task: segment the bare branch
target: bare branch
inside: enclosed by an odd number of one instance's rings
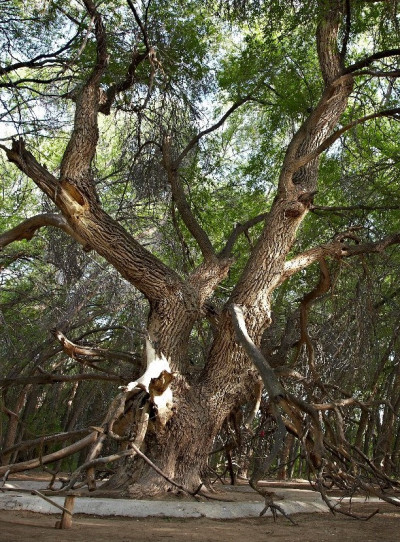
[[[331,286],[330,274],[324,258],[319,259],[320,267],[320,277],[317,285],[309,292],[304,295],[300,304],[300,339],[297,347],[299,356],[303,343],[306,347],[308,356],[308,361],[311,373],[318,380],[318,376],[315,365],[315,353],[314,346],[308,332],[308,316],[310,305],[313,301],[327,292]]]
[[[181,217],[186,226],[198,244],[205,260],[210,260],[216,257],[215,251],[207,234],[193,214],[180,181],[178,168],[175,163],[171,159],[171,147],[169,138],[164,138],[162,150],[163,150],[163,160],[171,188],[173,199],[179,211]]]
[[[379,60],[393,56],[397,56],[400,55],[400,48],[393,48],[395,49],[390,49],[378,52],[363,59],[345,68],[344,73],[347,74],[355,72],[363,68],[368,66],[374,62],[374,61]]]
[[[200,132],[195,136],[191,140],[173,163],[177,169],[181,163],[190,151],[194,148],[201,138],[218,129],[227,119],[228,117],[242,105],[247,102],[251,100],[251,96],[249,95],[235,102],[221,118],[219,121],[210,127]]]
[[[340,55],[343,61],[345,59],[347,52],[347,48],[351,30],[351,9],[350,0],[345,0],[346,17],[345,30]]]
[[[145,27],[140,18],[134,5],[133,4],[132,0],[127,0],[127,2],[134,16],[135,20],[139,27],[142,33],[143,39],[143,41],[148,52],[150,49],[147,32]],[[146,12],[146,16],[147,18],[147,13],[148,7],[147,5]]]
[[[0,67],[0,76],[7,74],[22,68],[41,68],[49,63],[53,63],[58,56],[62,53],[69,49],[79,34],[78,31],[66,44],[54,52],[46,54],[42,54],[37,56],[29,61],[19,62],[14,63],[7,66]]]
[[[60,343],[62,345],[64,352],[68,354],[71,358],[75,358],[76,356],[95,357],[99,357],[108,360],[127,361],[131,363],[134,362],[138,362],[138,357],[137,355],[125,352],[113,351],[106,349],[84,346],[78,345],[67,339],[67,338],[60,330],[52,329],[51,332]]]
[[[186,156],[204,136],[218,129],[227,119],[227,118],[243,104],[251,99],[251,96],[246,96],[233,104],[217,123],[202,131],[192,138],[185,148],[175,160],[172,159],[171,144],[169,137],[164,138],[163,145],[163,154],[164,164],[167,171],[173,197],[183,221],[194,238],[197,242],[205,259],[210,260],[216,257],[215,251],[207,234],[193,214],[191,210],[179,178],[179,167]]]
[[[378,71],[370,69],[371,70],[363,70],[356,72],[352,74],[354,77],[359,76],[370,75],[368,76],[376,77],[395,78],[400,77],[400,72],[399,70],[387,71]]]
[[[0,387],[5,388],[16,385],[23,385],[32,384],[36,385],[41,384],[53,384],[61,382],[72,382],[90,380],[97,380],[115,382],[126,384],[128,383],[128,379],[118,376],[87,373],[85,374],[79,374],[71,376],[67,376],[59,374],[45,374],[36,376],[32,376],[13,378],[0,378]]]
[[[99,110],[102,114],[106,115],[110,115],[111,108],[116,96],[132,87],[135,81],[135,77],[136,71],[138,67],[149,55],[148,50],[144,53],[140,53],[135,49],[132,53],[131,61],[128,67],[126,75],[124,80],[120,82],[110,86],[107,90],[105,94],[105,100],[100,102]]]
[[[235,244],[240,234],[245,232],[255,225],[263,221],[268,217],[268,213],[264,213],[250,219],[244,223],[237,223],[234,228],[227,241],[225,246],[219,254],[219,257],[225,258],[230,256],[232,252],[234,244]]]
[[[383,211],[396,210],[400,210],[400,205],[378,206],[371,206],[360,204],[359,205],[347,206],[331,206],[313,205],[310,209],[312,212],[317,211],[325,211],[329,212],[344,211],[354,211],[358,210],[373,211]]]
[[[393,108],[395,109],[390,109],[364,116],[348,124],[337,130],[323,141],[318,147],[311,152],[294,160],[289,168],[293,173],[319,156],[324,151],[330,147],[334,142],[346,132],[356,126],[374,118],[387,117],[394,117],[400,114],[400,108]]]
[[[0,475],[3,475],[8,472],[13,473],[33,469],[45,464],[51,463],[69,456],[81,450],[94,442],[98,434],[96,430],[86,437],[67,447],[60,450],[39,458],[18,463],[5,465],[0,466]]]
[[[44,436],[34,439],[21,442],[10,447],[2,450],[2,455],[7,455],[11,454],[16,451],[23,451],[34,447],[39,445],[41,446],[48,443],[61,442],[75,438],[92,432],[92,429],[80,429],[80,430],[65,432],[52,435],[48,435]]]

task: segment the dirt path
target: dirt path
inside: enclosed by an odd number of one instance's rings
[[[174,542],[265,542],[273,540],[284,542],[326,542],[330,541],[347,542],[398,542],[400,538],[400,509],[386,504],[379,504],[380,513],[367,522],[354,520],[340,515],[334,517],[330,514],[300,514],[293,517],[299,525],[293,526],[281,516],[275,524],[272,518],[264,518],[233,520],[188,519],[154,518],[139,519],[111,518],[102,518],[86,516],[74,516],[74,522],[71,529],[62,531],[54,528],[57,517],[21,511],[0,511],[0,542],[90,542],[156,542],[166,540]],[[357,505],[357,510],[366,514],[376,509],[377,505],[369,504]]]

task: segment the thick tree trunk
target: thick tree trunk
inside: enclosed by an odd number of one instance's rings
[[[305,216],[317,183],[318,165],[318,155],[311,157],[313,153],[329,135],[346,107],[348,97],[352,89],[352,78],[348,76],[337,81],[342,71],[342,62],[335,47],[340,19],[339,3],[332,2],[317,31],[318,49],[325,86],[325,91],[317,107],[295,135],[289,147],[284,161],[276,199],[266,219],[264,229],[241,277],[219,319],[218,327],[206,364],[195,386],[177,394],[176,410],[164,434],[158,438],[158,450],[151,449],[151,457],[157,457],[158,464],[168,475],[192,491],[196,489],[205,473],[209,451],[222,424],[231,411],[245,399],[250,374],[255,370],[241,347],[237,344],[229,308],[233,303],[242,307],[249,335],[258,347],[263,332],[270,322],[272,293],[285,278],[284,266],[298,228]],[[149,472],[139,480],[150,489],[160,487],[160,481],[155,479],[154,474]],[[133,484],[130,490],[132,494],[136,494],[137,485]]]

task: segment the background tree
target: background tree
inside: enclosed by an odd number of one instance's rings
[[[303,456],[322,489],[324,480],[371,489],[371,479],[386,485],[398,470],[398,389],[396,284],[398,230],[397,171],[398,32],[396,7],[390,3],[334,0],[295,4],[281,1],[230,6],[217,15],[213,5],[188,2],[101,3],[85,0],[64,7],[50,0],[42,10],[17,1],[5,3],[2,17],[7,25],[2,44],[2,119],[7,130],[1,146],[5,158],[1,247],[5,247],[2,302],[5,368],[3,408],[6,418],[2,472],[48,463],[86,449],[84,464],[71,479],[71,486],[81,471],[87,471],[89,488],[94,486],[94,467],[112,460],[106,453],[109,443],[121,443],[120,468],[109,484],[135,495],[154,493],[169,488],[172,480],[192,493],[207,479],[208,455],[227,419],[252,409],[260,397],[260,375],[268,397],[262,416],[277,429],[271,455],[253,467],[253,488],[277,455],[286,430],[299,441]],[[75,439],[77,427],[89,433],[63,450],[10,466],[29,446],[18,441],[45,433],[43,425],[58,433],[54,440]],[[170,480],[164,480],[137,455],[140,447]],[[115,382],[101,388],[92,382],[99,378]],[[126,390],[117,394],[116,385],[131,381]],[[146,341],[144,361],[137,359]]]

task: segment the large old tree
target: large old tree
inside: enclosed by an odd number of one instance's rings
[[[256,402],[261,375],[277,428],[274,457],[286,430],[299,439],[315,476],[334,476],[335,464],[328,455],[336,450],[342,461],[353,462],[343,432],[342,406],[355,405],[368,417],[366,405],[322,383],[317,352],[307,328],[309,305],[332,287],[329,266],[338,261],[353,261],[362,254],[381,253],[400,242],[396,219],[370,218],[367,233],[345,213],[354,210],[396,209],[396,178],[386,185],[379,173],[397,163],[398,147],[389,144],[390,134],[397,134],[399,57],[397,3],[356,0],[275,1],[254,3],[172,2],[48,1],[36,9],[16,0],[1,3],[4,33],[0,68],[4,130],[1,147],[17,199],[22,184],[33,182],[45,197],[42,212],[3,229],[0,247],[31,238],[43,227],[58,228],[80,245],[82,251],[101,256],[148,301],[148,315],[141,346],[145,359],[140,373],[137,365],[126,388],[117,390],[104,420],[98,419],[98,428],[57,455],[10,466],[11,451],[5,455],[1,472],[32,467],[87,448],[85,467],[90,485],[108,440],[119,442],[119,469],[110,484],[138,495],[166,490],[171,484],[137,455],[139,447],[166,476],[192,493],[206,480],[209,453],[226,419],[241,407]],[[285,336],[305,356],[308,391],[286,387],[285,378],[298,376],[294,363],[287,367],[283,340],[279,351],[275,347],[273,310],[282,290],[290,301],[288,284],[312,264],[321,272],[302,299],[296,337],[292,338],[289,318]],[[119,354],[69,341],[66,322],[53,331],[55,343],[74,358],[104,357],[110,370]],[[154,211],[162,234],[147,230],[133,212],[137,196],[145,200],[149,193],[159,199]],[[335,224],[336,215],[330,215],[329,228],[317,221],[306,230],[311,211],[322,214],[335,206],[346,219]],[[37,370],[15,384],[28,386],[56,378]],[[197,352],[193,363],[193,336],[204,331],[210,338],[209,347]],[[6,408],[10,427],[5,448],[15,445],[16,421]],[[64,242],[64,259],[76,257],[76,246]],[[253,472],[254,484],[272,460],[272,456]],[[9,372],[2,382],[8,389],[19,370]],[[391,412],[396,417],[396,385],[392,390]],[[341,349],[344,341],[334,335],[329,341]],[[22,255],[9,254],[10,270]],[[257,191],[247,183],[249,176],[257,177]],[[307,233],[296,243],[302,223]],[[362,168],[371,172],[356,182]],[[333,421],[323,418],[325,411],[333,412]],[[300,300],[292,296],[293,311]],[[176,240],[168,249],[168,235]],[[18,398],[23,403],[29,390]]]

